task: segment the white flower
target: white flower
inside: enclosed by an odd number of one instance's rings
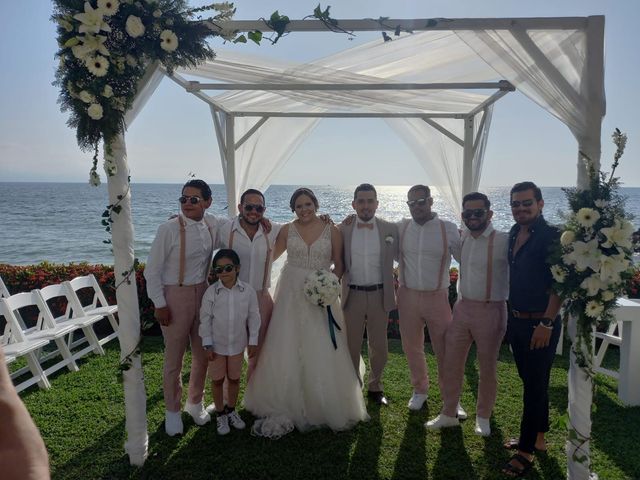
[[[95,35],[85,34],[84,36],[78,37],[82,42],[84,47],[88,53],[97,52],[105,56],[109,56],[109,51],[104,45],[104,43],[107,39],[107,37],[102,35]]]
[[[72,54],[78,59],[81,60],[85,60],[87,57],[91,52],[85,45],[75,45],[71,47]]]
[[[632,223],[625,220],[616,219],[614,226],[603,228],[599,231],[608,239],[601,245],[605,248],[609,248],[614,245],[630,249],[632,248],[632,235],[634,231],[634,227]]]
[[[609,204],[609,202],[603,199],[598,199],[594,201],[594,205],[599,208],[604,208],[608,206]]]
[[[117,11],[119,7],[119,0],[98,0],[97,3],[98,8],[102,11],[105,16],[109,16],[114,15]]]
[[[159,9],[155,9],[152,14],[154,18],[160,18],[162,14],[162,11]]]
[[[69,32],[73,31],[73,26],[68,20],[69,17],[61,17],[59,16],[55,18],[55,19],[58,24],[61,27],[65,29],[65,31]]]
[[[601,280],[604,282],[616,283],[620,277],[620,273],[624,272],[629,267],[630,263],[629,258],[628,260],[623,252],[615,255],[604,255],[599,259],[600,266],[599,271]]]
[[[99,104],[97,103],[93,103],[88,107],[87,112],[90,118],[94,120],[100,120],[103,116],[103,107]]]
[[[601,215],[595,210],[590,208],[581,208],[577,213],[576,218],[580,225],[586,228],[590,228],[597,222]]]
[[[600,279],[599,275],[595,274],[588,277],[580,284],[580,288],[584,288],[587,292],[587,296],[592,297],[597,295],[598,293],[605,285]]]
[[[125,110],[125,105],[126,105],[124,97],[112,97],[111,100],[111,104],[114,109],[124,112]]]
[[[324,270],[317,270],[308,274],[303,285],[303,290],[307,299],[313,304],[323,307],[330,306],[337,299],[340,292],[340,286],[338,278],[331,272]]]
[[[104,88],[102,94],[103,97],[109,98],[113,96],[113,91],[111,86],[107,84]]]
[[[553,265],[550,270],[555,281],[559,283],[563,283],[566,277],[566,273],[567,273],[565,269],[558,265]]]
[[[598,318],[603,311],[604,310],[604,306],[600,303],[594,300],[587,302],[587,304],[585,310],[586,315],[593,318]]]
[[[390,234],[386,236],[384,240],[385,240],[385,243],[390,245],[394,243],[394,240],[393,235]]]
[[[89,57],[85,60],[85,64],[88,70],[94,75],[98,77],[102,77],[106,75],[109,67],[109,63],[107,59],[102,56],[98,55],[94,57]]]
[[[95,101],[95,97],[85,90],[83,90],[79,92],[78,96],[82,102],[87,103],[92,103]]]
[[[165,22],[167,26],[172,26],[174,23],[173,19],[171,18],[167,18]]]
[[[599,265],[599,260],[602,255],[598,247],[598,243],[597,239],[593,239],[592,241],[586,242],[577,241],[572,244],[573,250],[571,253],[563,256],[563,260],[565,263],[570,265],[575,264],[578,271],[583,271],[590,267],[594,271],[598,271]]]
[[[140,36],[144,34],[145,30],[144,25],[139,17],[131,15],[127,19],[125,25],[125,30],[131,37],[135,38]]]
[[[127,65],[133,67],[137,66],[138,62],[135,57],[129,54],[127,54],[125,58],[126,60]]]
[[[609,290],[605,290],[607,291],[602,292],[602,297],[603,301],[609,301],[614,299],[615,298],[615,294],[611,291]]]
[[[176,35],[173,31],[169,30],[163,30],[160,35],[161,44],[161,48],[166,51],[171,52],[175,51],[178,46],[178,39]]]
[[[566,247],[575,241],[575,234],[574,232],[570,230],[565,230],[562,234],[560,238],[561,245]]]
[[[81,33],[99,33],[101,30],[110,33],[111,29],[108,24],[104,22],[103,13],[99,8],[93,9],[88,1],[84,3],[84,13],[75,14],[73,18],[81,22],[82,23],[78,30]]]
[[[96,187],[100,185],[101,181],[100,182],[100,177],[97,172],[93,169],[90,172],[90,176],[89,181],[90,185],[94,186]]]

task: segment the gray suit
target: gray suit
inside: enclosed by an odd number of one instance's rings
[[[387,333],[388,313],[396,307],[393,279],[393,261],[398,255],[399,236],[397,225],[375,217],[379,236],[382,271],[382,288],[370,291],[350,289],[352,258],[351,251],[353,231],[356,227],[357,219],[349,225],[341,224],[339,228],[343,235],[344,241],[344,265],[345,271],[342,280],[342,306],[344,313],[349,349],[355,369],[359,372],[359,362],[364,330],[366,325],[367,331],[369,356],[371,368],[368,385],[368,390],[374,392],[382,391],[381,376],[388,357]]]

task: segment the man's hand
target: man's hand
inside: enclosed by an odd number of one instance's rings
[[[537,325],[534,330],[533,334],[531,338],[530,346],[530,350],[543,348],[548,346],[550,342],[550,338],[552,333],[552,329],[545,327],[541,325]]]
[[[259,348],[255,345],[249,345],[247,348],[247,353],[249,358],[253,358],[257,355],[258,349]]]
[[[154,311],[154,316],[155,318],[161,326],[168,326],[170,323],[170,317],[171,317],[169,308],[166,305],[165,307],[155,308]]]
[[[322,214],[318,216],[319,219],[326,224],[330,224],[333,225],[334,223],[329,214]]]
[[[268,219],[263,217],[260,221],[260,223],[267,234],[271,232],[272,228],[272,225],[270,220]]]
[[[208,361],[214,361],[216,357],[216,353],[212,350],[206,350],[206,354]]]

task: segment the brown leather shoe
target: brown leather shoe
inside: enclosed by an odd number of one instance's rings
[[[367,396],[370,400],[379,405],[388,406],[389,404],[388,399],[387,399],[382,391],[367,391]]]

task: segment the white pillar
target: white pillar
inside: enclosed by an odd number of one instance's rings
[[[231,217],[237,215],[237,200],[236,183],[235,146],[235,116],[226,113],[225,126],[225,132],[226,162],[226,176],[225,181],[226,185],[228,208],[228,215]]]
[[[464,117],[464,136],[463,159],[463,164],[462,197],[473,190],[473,163],[474,151],[473,147],[474,143],[474,115]]]
[[[131,271],[134,264],[134,233],[131,210],[131,197],[129,179],[129,169],[126,156],[126,149],[124,137],[121,133],[111,144],[111,158],[107,154],[106,148],[104,157],[116,165],[115,175],[107,176],[110,205],[120,205],[120,212],[112,214],[112,245],[114,256],[114,278],[117,286],[116,297],[118,306],[119,328],[118,338],[121,350],[121,360],[128,356],[131,360],[129,364],[129,369],[123,372],[123,386],[124,390],[127,439],[124,446],[131,464],[138,466],[143,465],[148,453],[148,441],[146,415],[146,394],[144,386],[141,355],[130,355],[139,347],[140,335],[140,323],[138,297],[134,271],[131,275],[130,282],[124,281],[126,273]]]

